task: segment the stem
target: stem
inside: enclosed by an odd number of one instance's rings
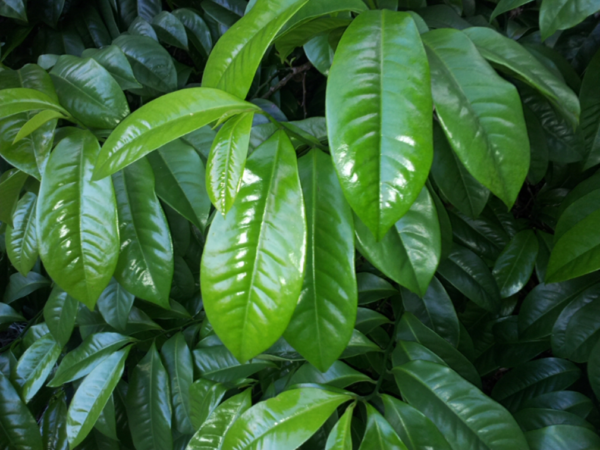
[[[292,78],[298,74],[308,71],[312,68],[312,63],[308,62],[300,66],[293,67],[290,73],[283,78],[280,82],[270,88],[261,98],[267,99],[271,96],[276,92],[284,87]]]

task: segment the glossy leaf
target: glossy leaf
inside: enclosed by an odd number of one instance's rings
[[[583,450],[596,448],[600,446],[600,437],[593,431],[581,427],[569,425],[557,425],[531,431],[526,434],[530,450]]]
[[[520,101],[515,87],[498,76],[478,52],[471,40],[458,30],[443,29],[424,33],[423,39],[428,54],[432,80],[432,94],[440,122],[452,147],[463,164],[474,177],[502,200],[509,208],[514,203],[527,174],[529,165],[529,149],[526,129]]]
[[[3,173],[3,177],[0,183],[0,194],[3,198],[3,202],[0,206],[0,220],[5,223],[12,225],[13,221],[12,220],[13,213],[19,200],[21,191],[28,177],[26,173],[16,169],[13,169]]]
[[[600,5],[594,1],[590,2],[583,0],[545,0],[540,9],[540,18],[539,18],[542,40],[545,40],[558,31],[573,27],[583,21],[584,19],[600,10]]]
[[[46,278],[34,271],[30,271],[25,277],[19,273],[15,273],[10,276],[10,280],[4,294],[3,301],[9,304],[30,294],[38,289],[46,287],[50,285],[50,281]]]
[[[67,407],[64,398],[59,397],[52,400],[42,417],[40,430],[42,434],[43,446],[44,450],[68,450],[69,448],[66,425],[67,421]]]
[[[237,359],[229,352],[225,346],[220,345],[215,347],[199,348],[193,351],[195,366],[201,374],[203,378],[224,383],[246,378],[260,371],[269,367],[274,367],[273,363],[267,361],[255,359],[241,365]]]
[[[585,420],[578,416],[568,412],[550,409],[534,408],[524,408],[513,415],[521,427],[526,432],[557,425],[569,425],[581,427],[593,430],[596,428]]]
[[[346,410],[340,419],[332,429],[327,439],[325,450],[352,450],[352,428],[351,430],[352,417],[356,403],[351,403]]]
[[[521,6],[531,2],[533,0],[500,0],[491,15],[490,20],[491,21],[499,15],[508,12]]]
[[[537,256],[539,246],[537,238],[533,231],[528,230],[517,233],[499,257],[494,265],[493,274],[499,289],[501,298],[505,298],[515,294],[521,290],[529,280],[533,271]]]
[[[117,262],[118,254],[118,237],[116,203],[112,184],[109,179],[92,181],[92,170],[100,148],[95,138],[90,132],[73,130],[69,135],[60,141],[49,159],[45,176],[41,184],[36,213],[36,225],[40,256],[48,273],[69,295],[82,302],[92,309],[100,295],[109,282]]]
[[[347,395],[339,394],[316,388],[303,388],[283,392],[276,397],[257,404],[242,414],[230,429],[225,438],[223,448],[234,450],[266,448],[277,448],[282,450],[295,449],[305,441],[322,425],[338,406],[352,398]]]
[[[146,160],[141,160],[112,175],[112,180],[115,190],[119,222],[120,252],[114,275],[117,281],[129,292],[138,297],[169,309],[169,295],[173,274],[173,249],[168,224],[159,202],[154,193],[154,178],[151,166]]]
[[[584,418],[588,417],[593,407],[590,399],[583,394],[575,391],[558,391],[541,395],[534,398],[523,403],[523,408],[537,408],[552,409],[570,412]]]
[[[203,425],[206,420],[219,404],[228,389],[223,384],[203,379],[199,379],[190,386],[189,394],[190,421],[194,430],[198,430]]]
[[[67,421],[67,433],[70,446],[74,447],[82,441],[92,429],[98,418],[113,392],[123,372],[126,359],[129,353],[130,347],[111,354],[92,370],[79,386],[69,406]]]
[[[183,23],[173,14],[167,11],[163,11],[155,16],[152,21],[152,25],[156,32],[160,40],[166,44],[185,50],[188,50],[188,38]]]
[[[363,305],[375,302],[392,296],[398,293],[398,292],[392,285],[382,278],[367,272],[360,272],[356,274],[358,286],[358,301],[360,305]]]
[[[30,401],[43,385],[50,374],[61,352],[61,347],[57,341],[50,335],[46,335],[40,339],[35,341],[23,354],[19,360],[16,369],[16,377],[19,382],[21,389],[21,396],[26,403]]]
[[[290,379],[289,385],[308,383],[313,383],[331,386],[342,389],[352,384],[360,382],[374,382],[369,377],[354,369],[340,361],[335,361],[327,371],[322,372],[310,364],[306,363],[298,369]]]
[[[305,255],[306,227],[300,182],[298,178],[295,155],[291,143],[283,131],[279,131],[252,153],[247,162],[240,190],[236,203],[226,216],[217,215],[212,224],[204,251],[201,268],[201,282],[205,309],[213,327],[223,342],[240,361],[246,361],[269,347],[282,335],[290,320],[301,290]],[[245,240],[238,244],[241,233],[245,236]]]
[[[125,332],[130,312],[134,302],[134,295],[127,291],[113,278],[108,285],[99,298],[97,303],[98,309],[105,321],[119,332]]]
[[[369,404],[366,404],[367,412],[367,420],[365,433],[361,444],[358,450],[374,450],[379,449],[402,450],[406,450],[407,448],[391,426],[375,408]]]
[[[13,144],[17,143],[37,130],[44,125],[49,122],[55,123],[54,121],[58,119],[63,119],[67,118],[60,113],[52,110],[44,110],[32,116],[19,131],[13,140]]]
[[[329,76],[326,103],[329,139],[336,168],[344,193],[350,205],[378,241],[382,240],[388,231],[408,210],[420,194],[432,162],[431,111],[432,105],[429,90],[429,70],[417,28],[409,14],[386,11],[370,11],[359,15],[346,30],[337,50]]]
[[[173,15],[179,19],[183,24],[188,34],[188,39],[196,49],[206,56],[210,53],[213,43],[209,28],[201,16],[190,9],[185,8],[181,8],[173,11]]]
[[[300,180],[302,187],[307,223],[307,235],[306,272],[300,297],[290,323],[285,333],[286,340],[313,365],[322,371],[326,371],[341,354],[350,340],[356,315],[357,299],[356,279],[354,271],[353,220],[350,208],[346,202],[339,183],[330,157],[316,148],[315,149],[298,161]]]
[[[36,110],[44,110],[48,109],[56,111],[66,116],[70,115],[66,110],[61,107],[57,101],[40,91],[29,88],[13,88],[11,89],[4,89],[0,91],[0,118],[4,118],[11,115]]]
[[[36,262],[38,257],[35,211],[37,198],[35,194],[28,192],[18,201],[12,217],[13,221],[12,226],[8,225],[5,233],[6,237],[6,250],[11,262],[16,269],[24,276],[32,269]]]
[[[142,87],[135,77],[131,66],[124,52],[117,45],[109,45],[99,49],[86,49],[82,54],[82,58],[92,58],[108,71],[123,90],[130,89],[138,89]]]
[[[392,370],[404,399],[430,419],[442,433],[452,448],[474,448],[496,450],[527,449],[527,443],[523,434],[517,424],[508,411],[488,397],[449,368],[427,361],[413,361]]]
[[[59,286],[55,285],[44,307],[44,319],[53,337],[61,346],[65,346],[69,340],[73,331],[77,314],[77,310],[79,303],[65,292]]]
[[[12,18],[27,22],[26,3],[24,0],[5,0],[0,6],[0,16],[3,16]]]

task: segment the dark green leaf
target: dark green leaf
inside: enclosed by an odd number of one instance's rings
[[[289,385],[308,383],[313,383],[331,386],[342,389],[352,384],[362,382],[374,382],[369,377],[354,369],[340,361],[335,361],[327,371],[322,372],[307,362],[296,371],[289,381]]]
[[[107,287],[100,296],[97,303],[98,309],[107,324],[121,332],[125,332],[130,312],[134,302],[134,295],[128,292],[113,278]]]
[[[183,23],[174,15],[167,11],[163,11],[155,16],[151,22],[160,40],[166,44],[185,50],[188,50],[188,38]]]
[[[40,339],[35,341],[23,354],[19,360],[16,369],[16,378],[20,385],[22,397],[26,403],[30,401],[43,385],[51,372],[61,352],[61,346],[51,335],[47,334]]]
[[[47,325],[55,340],[62,346],[66,345],[70,338],[74,327],[79,303],[75,299],[70,296],[57,285],[55,285],[44,307],[44,318]]]
[[[556,425],[529,432],[526,435],[530,450],[587,450],[600,447],[600,437],[593,431],[581,427],[569,425]]]
[[[64,398],[59,397],[51,400],[49,405],[42,417],[40,431],[41,429],[44,450],[69,450],[69,445],[67,435],[67,407]]]
[[[517,234],[510,242],[501,254],[494,265],[493,274],[499,289],[501,298],[505,298],[515,294],[521,290],[529,280],[533,271],[539,248],[538,240],[535,234],[532,230],[525,230]]]
[[[82,53],[82,57],[87,58],[92,58],[107,70],[123,90],[130,89],[138,89],[142,87],[140,83],[136,80],[131,66],[126,56],[118,46],[114,45],[110,45],[99,49],[87,49]]]
[[[347,408],[344,414],[332,429],[328,437],[325,450],[352,450],[352,432],[351,426],[353,413],[356,403],[351,403]]]
[[[406,450],[407,448],[398,436],[392,427],[376,409],[369,404],[366,404],[367,412],[367,421],[365,433],[361,444],[358,450],[377,450],[381,449],[398,450]]]
[[[600,10],[600,4],[594,1],[590,2],[583,0],[544,0],[540,10],[540,18],[539,18],[542,40],[545,40],[559,30],[564,30],[572,27],[583,21],[584,19]]]
[[[231,382],[251,376],[251,375],[269,367],[274,367],[273,363],[268,361],[255,359],[241,365],[230,352],[222,345],[212,347],[200,348],[193,351],[195,367],[199,370],[203,378],[224,383]]]
[[[6,239],[6,249],[10,260],[14,267],[24,276],[32,269],[36,262],[38,257],[37,240],[37,234],[35,224],[35,212],[37,196],[31,192],[27,192],[18,202],[12,217],[12,226],[8,225],[5,233]]]
[[[219,404],[228,389],[223,384],[201,379],[193,383],[189,390],[189,397],[190,419],[193,430],[198,430]]]

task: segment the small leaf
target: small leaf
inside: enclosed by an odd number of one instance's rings
[[[493,275],[499,288],[501,297],[505,298],[515,294],[521,290],[529,280],[533,271],[537,256],[539,247],[538,240],[535,234],[532,230],[526,230],[518,233],[513,238],[496,261],[493,271]]]
[[[75,323],[79,304],[75,299],[70,296],[57,285],[55,285],[44,307],[44,319],[50,331],[54,338],[61,346],[65,346],[70,339]]]
[[[14,267],[25,277],[36,263],[38,256],[38,249],[35,213],[37,196],[31,192],[27,192],[18,202],[12,217],[13,219],[12,226],[8,225],[5,233],[6,239],[6,249],[10,260]]]
[[[56,111],[50,110],[44,110],[31,117],[19,131],[13,140],[13,144],[17,143],[26,137],[30,135],[41,127],[51,121],[59,119],[66,119],[66,117],[60,113]]]
[[[134,302],[134,295],[128,292],[113,278],[107,287],[100,296],[97,303],[98,309],[107,324],[108,324],[120,332],[125,332],[130,312]]]
[[[19,360],[16,369],[16,376],[21,387],[21,393],[22,397],[26,403],[30,401],[43,385],[53,369],[56,362],[61,352],[61,347],[51,335],[46,335],[40,339],[35,341],[23,354]]]
[[[189,390],[189,398],[190,420],[194,430],[198,430],[219,404],[228,389],[223,384],[203,379],[200,379],[193,383]]]

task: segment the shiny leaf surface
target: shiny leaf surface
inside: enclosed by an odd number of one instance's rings
[[[11,262],[16,269],[24,276],[32,269],[36,262],[38,257],[37,240],[35,213],[37,197],[32,192],[27,192],[18,202],[12,217],[13,221],[12,226],[8,225],[5,233],[6,237],[6,250]]]
[[[518,232],[501,254],[494,265],[493,274],[500,291],[500,296],[503,298],[513,295],[521,290],[529,280],[533,271],[539,247],[538,240],[534,232],[530,230]]]
[[[65,346],[69,340],[75,325],[77,310],[79,303],[65,292],[60,287],[56,285],[51,292],[43,312],[45,321],[53,337],[61,346]]]

